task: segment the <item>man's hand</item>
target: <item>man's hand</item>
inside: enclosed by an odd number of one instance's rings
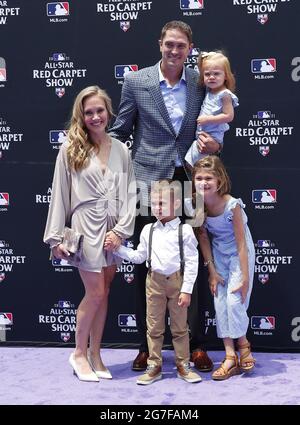
[[[198,140],[198,148],[199,152],[206,154],[213,154],[219,151],[220,147],[220,144],[213,139],[208,133],[202,131],[199,133]]]

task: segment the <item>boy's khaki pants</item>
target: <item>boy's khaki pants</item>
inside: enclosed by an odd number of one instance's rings
[[[153,271],[147,277],[146,281],[147,321],[147,337],[149,352],[148,364],[153,364],[159,366],[162,364],[162,356],[161,352],[164,338],[165,328],[165,318],[166,308],[168,307],[170,318],[170,328],[172,336],[172,340],[175,353],[176,365],[184,363],[189,363],[190,352],[189,351],[189,340],[187,318],[187,308],[178,306],[178,301],[182,284],[182,277],[179,270],[168,277]]]

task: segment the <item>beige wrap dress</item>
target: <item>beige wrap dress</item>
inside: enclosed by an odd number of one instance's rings
[[[84,235],[82,259],[78,267],[83,270],[95,272],[101,272],[102,267],[120,263],[120,259],[111,252],[104,251],[103,248],[106,232],[113,229],[123,238],[128,238],[133,234],[134,228],[136,205],[136,183],[129,151],[127,147],[115,138],[111,138],[111,149],[105,171],[102,172],[99,160],[94,150],[91,155],[88,166],[78,171],[71,170],[68,165],[67,156],[68,141],[62,144],[56,162],[52,187],[52,194],[44,236],[44,242],[49,244],[51,249],[61,243],[63,231],[66,225],[70,226],[76,231]]]

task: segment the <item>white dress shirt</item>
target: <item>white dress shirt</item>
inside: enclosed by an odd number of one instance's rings
[[[154,224],[152,241],[151,260],[151,270],[167,276],[179,270],[180,270],[180,259],[179,240],[178,227],[180,223],[180,219],[176,218],[164,224],[158,221]],[[184,224],[182,228],[183,240],[183,248],[185,264],[183,281],[181,292],[192,294],[193,286],[197,276],[198,270],[198,258],[197,241],[192,228],[189,224]],[[136,250],[121,245],[115,253],[128,261],[139,264],[142,263],[148,259],[149,237],[151,224],[147,224],[143,229],[140,235],[140,242]]]

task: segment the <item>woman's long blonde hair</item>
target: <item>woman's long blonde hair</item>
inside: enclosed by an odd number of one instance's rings
[[[68,128],[68,137],[69,145],[67,151],[68,163],[71,168],[77,171],[87,166],[90,154],[93,149],[98,148],[90,138],[86,127],[84,123],[84,109],[83,105],[85,100],[89,97],[94,96],[99,96],[103,101],[108,112],[109,122],[113,116],[112,103],[110,98],[104,90],[95,85],[87,87],[81,91],[80,91],[75,100],[73,107],[72,114]]]

